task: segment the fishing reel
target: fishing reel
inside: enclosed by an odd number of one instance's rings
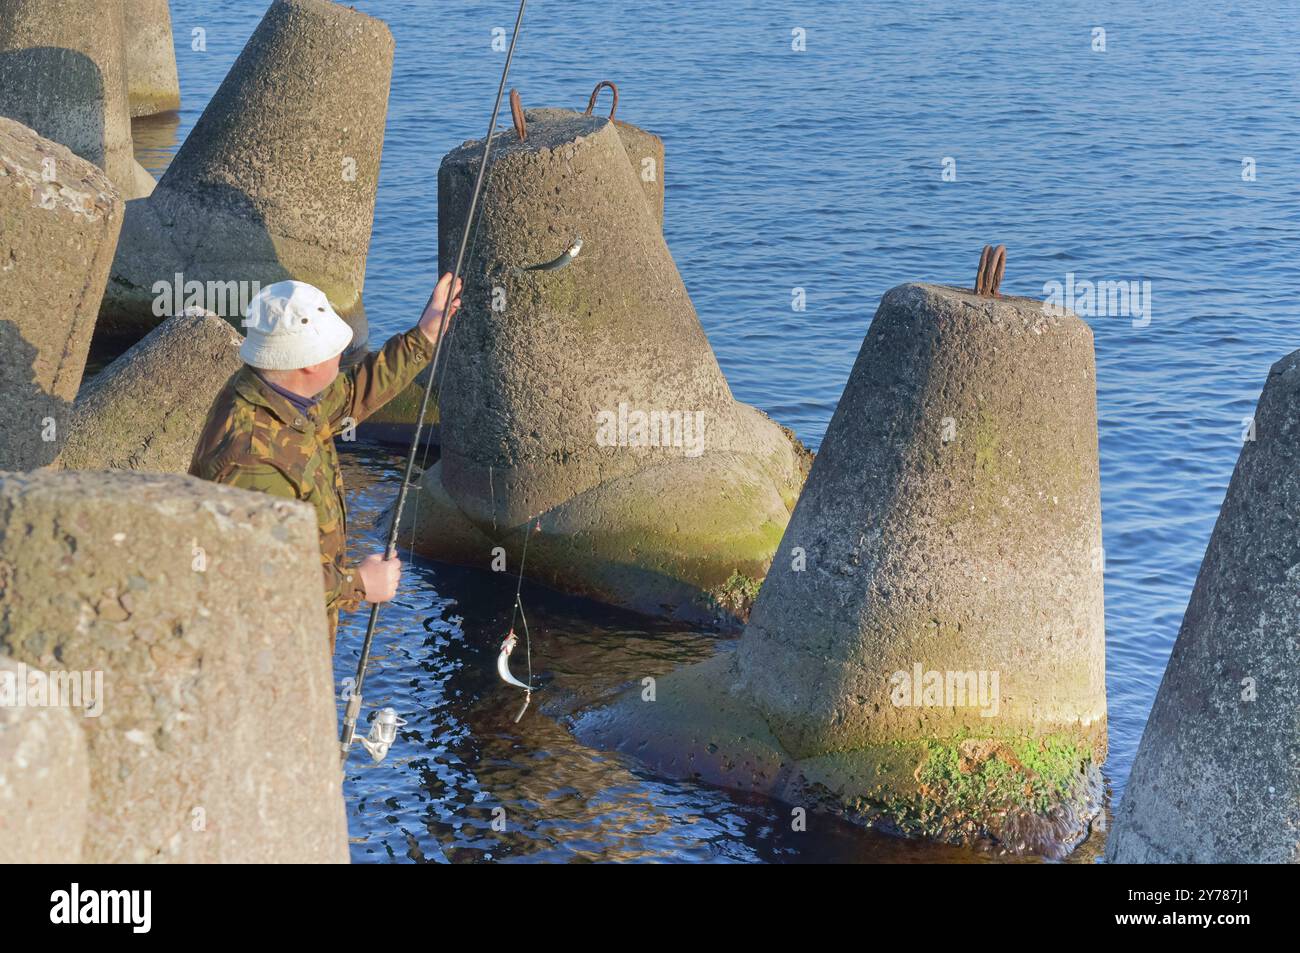
[[[367,751],[375,763],[382,761],[386,756],[391,746],[396,741],[397,729],[409,723],[400,717],[392,707],[386,707],[378,712],[373,719],[369,733],[360,743]]]

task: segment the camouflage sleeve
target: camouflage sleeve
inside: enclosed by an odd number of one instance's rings
[[[332,608],[348,611],[354,611],[365,597],[364,585],[355,565],[340,565],[324,558],[323,561],[327,599],[327,609]]]
[[[371,353],[356,366],[338,377],[321,395],[319,409],[335,429],[341,429],[346,419],[355,424],[361,422],[399,394],[433,357],[433,346],[417,326],[388,340],[380,351]]]
[[[301,500],[295,484],[287,474],[272,464],[244,459],[217,465],[210,479],[223,484],[256,491],[291,500]],[[342,565],[322,552],[321,557],[326,607],[353,611],[364,597],[364,587],[355,566]]]

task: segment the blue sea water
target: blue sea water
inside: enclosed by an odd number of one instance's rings
[[[1300,13],[1293,3],[1257,2],[835,2],[556,3],[529,7],[511,76],[526,106],[581,106],[599,79],[620,85],[619,117],[659,133],[667,144],[665,236],[733,391],[818,446],[882,292],[907,280],[971,284],[982,245],[1008,244],[1004,293],[1041,297],[1049,280],[1150,281],[1150,315],[1090,317],[1097,348],[1106,583],[1110,758],[1105,772],[1119,797],[1268,366],[1300,345],[1292,253],[1300,236]],[[384,615],[367,702],[395,705],[411,722],[389,761],[373,767],[353,758],[346,787],[355,860],[983,860],[972,853],[902,843],[818,819],[807,833],[790,832],[788,808],[665,779],[574,743],[554,717],[626,680],[667,670],[718,649],[717,640],[524,589],[536,606],[533,666],[547,675],[551,699],[514,726],[515,697],[501,691],[490,666],[514,595],[511,585],[418,562],[408,570],[399,602]],[[436,275],[436,166],[446,150],[483,133],[504,56],[491,41],[515,21],[512,3],[355,0],[355,7],[389,22],[398,43],[365,296],[374,343],[414,322]],[[184,103],[178,123],[141,123],[137,149],[151,170],[164,167],[264,12],[263,2],[171,0]],[[367,451],[348,460],[357,549],[381,548],[369,524],[396,491],[395,456]],[[354,615],[341,631],[338,676],[351,674],[365,618]],[[805,290],[806,310],[791,309],[793,289]],[[191,49],[194,29],[205,31],[206,51]]]

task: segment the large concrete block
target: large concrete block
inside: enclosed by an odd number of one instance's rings
[[[378,180],[393,54],[393,39],[385,24],[345,6],[323,0],[275,0],[148,200],[129,206],[102,318],[104,336],[139,337],[159,322],[153,308],[156,284],[195,283],[212,291],[195,303],[233,321],[243,317],[238,306],[261,286],[292,277],[319,286],[345,317],[359,312]],[[365,345],[363,322],[354,324],[356,348]],[[222,289],[242,286],[242,294],[230,294]]]
[[[175,111],[180,108],[180,92],[169,5],[169,0],[125,0],[125,48],[129,106],[131,117]]]
[[[962,290],[911,283],[883,296],[746,633],[738,659],[750,689],[783,743],[799,755],[846,749],[914,734],[942,736],[998,728],[1034,733],[1058,730],[1104,736],[1105,713],[1102,548],[1092,330],[1075,315],[1048,316],[1038,300],[979,297]],[[911,671],[917,662],[927,669],[999,671],[1002,699],[996,720],[974,708],[894,706],[881,691],[894,671]]]
[[[152,177],[133,159],[125,61],[125,21],[122,0],[8,0],[0,5],[0,115],[17,120],[103,169],[127,199],[148,195],[154,185]]]
[[[86,742],[80,723],[81,715],[57,704],[49,704],[48,672],[29,672],[26,667],[0,655],[0,864],[73,863],[81,862],[89,796],[89,777]]]
[[[103,713],[83,721],[89,747],[92,796],[83,858],[90,862],[346,862],[348,853],[316,522],[310,506],[185,477],[130,472],[46,472],[0,475],[0,650],[31,666],[103,673]]]
[[[1300,351],[1295,351],[1272,366],[1255,413],[1253,439],[1244,443],[1143,736],[1107,845],[1106,860],[1121,863],[1295,863],[1300,861],[1300,536]]]
[[[98,167],[13,120],[0,118],[0,329],[0,469],[25,470],[47,465],[54,459],[68,431],[70,405],[81,382],[91,337],[122,220],[122,203],[116,188]]]
[[[820,806],[867,823],[955,841],[992,837],[1007,848],[1060,856],[1081,839],[1099,808],[1099,765],[1105,754],[1104,626],[1094,358],[1090,328],[1074,315],[1047,316],[1037,300],[982,297],[957,289],[909,283],[885,294],[735,653],[661,679],[654,705],[632,697],[579,720],[579,734],[594,744],[626,750],[662,770],[675,766],[712,783],[758,790],[797,804]]]
[[[187,473],[195,446],[215,398],[233,374],[243,365],[238,352],[242,337],[226,320],[196,309],[168,319],[101,372],[78,394],[69,423],[69,435],[58,461],[66,469],[126,469],[176,473]]]
[[[408,516],[426,529],[414,546],[434,558],[488,567],[494,545],[519,546],[524,528],[540,517],[541,533],[529,546],[528,574],[559,588],[643,611],[685,618],[713,618],[733,578],[752,588],[765,572],[803,479],[803,458],[792,436],[754,409],[734,401],[613,123],[566,110],[527,110],[527,140],[506,132],[494,149],[460,314],[449,342],[440,406],[441,461],[428,471]],[[446,156],[438,173],[441,270],[450,270],[484,144],[472,141]],[[552,272],[523,269],[555,258],[579,235],[585,242],[574,263]],[[468,523],[455,533],[433,529]]]

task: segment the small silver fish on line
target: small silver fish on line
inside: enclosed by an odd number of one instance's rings
[[[508,660],[517,643],[517,638],[512,628],[502,643],[497,662],[497,670],[500,678],[508,684],[525,689],[525,698],[523,704],[514,720],[515,724],[519,722],[529,706],[531,698],[531,687],[515,678],[510,671]]]
[[[502,680],[507,683],[531,692],[531,686],[515,678],[510,671],[508,660],[517,643],[517,637],[512,628],[502,643],[497,662],[498,673]]]
[[[569,265],[579,254],[583,246],[583,240],[578,236],[565,252],[553,260],[543,263],[522,268],[516,267],[512,268],[512,273],[518,275],[528,271],[557,271]]]

